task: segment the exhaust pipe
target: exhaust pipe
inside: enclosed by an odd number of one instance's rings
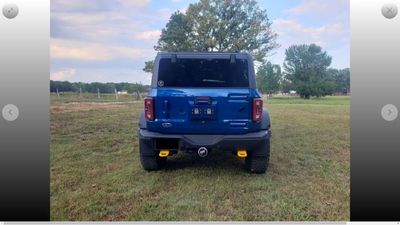
[[[198,150],[198,155],[203,158],[207,156],[209,151],[208,150],[206,147],[200,147]]]

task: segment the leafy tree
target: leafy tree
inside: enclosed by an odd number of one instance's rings
[[[294,90],[293,86],[291,82],[284,78],[283,78],[280,85],[280,89],[282,93],[288,93],[292,90]]]
[[[56,92],[58,88],[59,93],[60,92],[73,92],[77,91],[73,85],[70,82],[66,81],[50,81],[50,91],[52,92]],[[79,92],[79,87],[78,90]]]
[[[338,93],[347,94],[349,91],[350,93],[350,70],[349,68],[343,69],[334,69],[332,68],[328,70],[328,72],[329,76],[334,80],[335,84],[335,92]]]
[[[261,10],[255,0],[200,0],[198,3],[190,4],[185,14],[178,11],[172,14],[166,26],[162,31],[155,50],[160,51],[240,51],[244,50],[249,52],[257,61],[263,61],[270,52],[278,46],[276,39],[277,35],[271,28],[271,23],[268,18],[266,10]],[[146,61],[145,72],[152,71],[149,69],[150,63]]]
[[[261,65],[258,69],[258,71],[256,75],[258,90],[264,93],[272,94],[278,92],[280,88],[280,83],[282,79],[282,75],[280,66],[279,65],[275,65],[269,62],[268,63]]]
[[[144,66],[143,71],[150,73],[152,72],[154,64],[154,61],[146,61],[145,64],[145,68]]]
[[[154,48],[158,51],[191,51],[195,50],[194,46],[191,42],[192,37],[192,24],[188,17],[179,11],[172,14],[165,28],[162,29],[161,35],[158,41],[158,43]]]
[[[335,86],[334,82],[328,75],[327,68],[330,66],[332,58],[320,47],[314,44],[308,45],[293,45],[286,49],[285,54],[286,55],[284,64],[285,78],[292,83],[293,87],[302,98],[308,99],[312,96],[320,97],[333,93]]]

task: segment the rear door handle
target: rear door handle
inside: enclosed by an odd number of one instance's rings
[[[165,118],[169,118],[169,102],[168,100],[164,100],[163,103],[163,114]]]

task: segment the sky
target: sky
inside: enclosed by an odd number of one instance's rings
[[[157,52],[152,48],[157,42],[161,32],[172,13],[178,10],[184,13],[190,3],[194,3],[198,0],[51,0],[51,42],[50,46],[51,64],[50,79],[55,80],[77,82],[124,82],[149,84],[151,80],[151,75],[142,71],[145,61],[154,59]],[[274,50],[268,58],[272,63],[282,65],[285,57],[285,49],[294,44],[308,44],[315,43],[319,45],[333,58],[331,67],[340,69],[349,67],[350,57],[349,0],[337,0],[333,1],[319,0],[259,0],[259,7],[266,9],[274,31],[278,34],[277,42],[281,46]]]

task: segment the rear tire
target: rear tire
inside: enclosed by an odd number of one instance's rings
[[[248,156],[247,158],[246,156],[246,165],[247,169],[250,173],[263,174],[265,173],[268,167],[268,163],[269,159],[268,157],[252,157]]]
[[[167,158],[162,158],[158,156],[158,152],[150,148],[141,141],[139,146],[140,148],[140,161],[142,166],[144,170],[149,171],[156,171],[161,169],[165,166]]]
[[[250,153],[245,159],[246,168],[250,173],[263,174],[267,171],[269,164],[270,148],[270,144],[269,140],[268,140],[264,150],[267,153],[266,156],[257,156]]]
[[[161,169],[165,166],[166,162],[166,158],[162,158],[156,155],[154,156],[142,156],[141,154],[140,159],[141,163],[144,170],[149,171],[156,171]]]

